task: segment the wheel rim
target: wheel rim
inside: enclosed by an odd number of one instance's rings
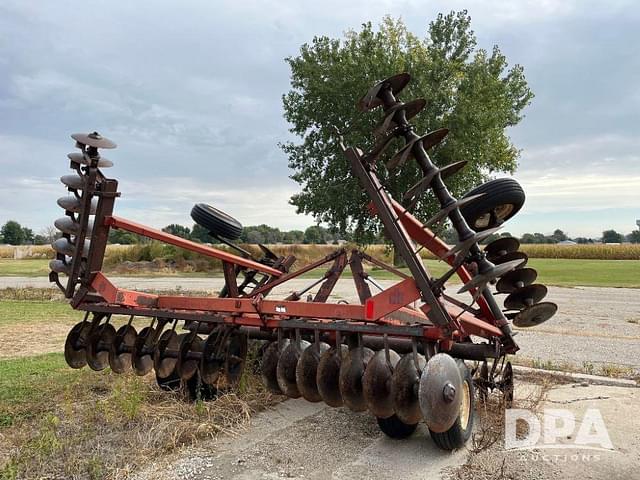
[[[497,219],[501,221],[505,220],[514,210],[514,205],[509,203],[510,204],[505,204],[499,205],[489,212],[484,213],[475,220],[474,226],[478,228],[485,228],[489,227],[491,222],[492,216]]]
[[[468,426],[470,416],[471,404],[471,398],[469,384],[468,380],[463,382],[461,405],[460,410],[460,423],[463,430],[466,430]]]

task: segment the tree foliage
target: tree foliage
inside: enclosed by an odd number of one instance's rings
[[[24,243],[26,239],[25,236],[25,231],[21,225],[17,221],[10,220],[5,223],[0,231],[3,238],[4,243],[12,245],[20,245]],[[30,229],[28,229],[32,237],[33,235]]]
[[[612,229],[610,230],[603,231],[602,238],[602,242],[605,243],[622,243],[624,238],[623,235]]]
[[[522,112],[533,96],[526,82],[521,66],[508,67],[507,60],[496,45],[491,52],[477,48],[469,14],[463,11],[439,16],[429,25],[427,37],[423,40],[407,30],[402,21],[386,17],[376,31],[370,22],[363,24],[360,31],[349,31],[344,38],[315,37],[311,43],[302,45],[299,56],[286,58],[291,70],[291,90],[283,96],[284,116],[292,125],[291,132],[301,138],[301,143],[289,142],[280,145],[288,157],[293,179],[303,188],[290,199],[299,212],[311,214],[318,220],[344,231],[354,227],[357,240],[363,240],[376,234],[379,225],[366,210],[367,198],[354,177],[339,146],[335,128],[343,132],[346,144],[368,150],[374,145],[371,131],[382,115],[379,110],[364,115],[355,109],[356,102],[376,81],[407,70],[413,79],[400,97],[405,100],[421,97],[427,99],[427,108],[412,121],[418,134],[444,127],[450,130],[447,140],[432,151],[431,157],[435,164],[441,166],[463,159],[469,161],[467,168],[448,182],[453,194],[459,196],[495,172],[514,172],[519,152],[505,133],[505,128],[516,125],[522,117]],[[382,181],[396,198],[421,178],[417,166],[412,162],[396,172],[387,173],[385,168],[379,169]],[[434,207],[432,202],[423,199],[418,206],[417,214],[428,215]],[[390,151],[399,149],[402,143],[397,139]]]

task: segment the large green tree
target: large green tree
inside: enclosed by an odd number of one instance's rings
[[[3,226],[0,232],[2,236],[5,243],[13,245],[20,245],[24,243],[25,239],[25,232],[22,226],[17,222],[12,220],[8,220]]]
[[[363,24],[361,30],[347,32],[344,38],[315,37],[311,43],[302,45],[299,55],[285,59],[291,67],[291,90],[283,96],[284,116],[292,125],[291,131],[302,140],[280,145],[288,156],[293,179],[303,188],[290,199],[300,213],[312,214],[316,219],[340,230],[354,229],[356,240],[370,239],[378,232],[378,222],[366,211],[367,198],[350,171],[349,165],[340,149],[336,128],[343,132],[346,144],[368,150],[373,146],[372,130],[382,116],[379,110],[363,114],[356,110],[355,103],[375,82],[405,70],[413,79],[400,96],[404,101],[419,97],[427,99],[427,108],[412,122],[419,134],[446,126],[450,131],[447,139],[430,153],[435,164],[441,166],[460,160],[470,162],[465,170],[447,181],[452,192],[459,196],[496,172],[514,172],[519,154],[506,132],[506,128],[517,124],[522,119],[522,112],[533,96],[526,82],[522,67],[518,65],[508,68],[507,60],[496,45],[491,52],[478,48],[469,15],[464,11],[439,16],[429,25],[426,38],[421,39],[407,30],[402,21],[386,17],[376,30],[371,23]],[[395,171],[379,170],[383,182],[395,197],[399,198],[421,175],[414,161]],[[425,195],[416,208],[418,215],[428,215],[436,206]],[[403,141],[395,140],[394,148],[389,148],[383,160],[402,146]]]

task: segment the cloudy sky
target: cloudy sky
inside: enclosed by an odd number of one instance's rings
[[[511,63],[521,63],[536,97],[521,124],[508,133],[523,153],[516,176],[529,195],[524,209],[506,228],[514,234],[535,231],[549,233],[558,226],[572,235],[598,236],[606,227],[629,233],[640,216],[640,93],[639,9],[633,1],[441,1],[387,0],[302,2],[288,1],[54,1],[0,0],[0,224],[12,218],[39,231],[61,214],[54,201],[65,192],[57,177],[68,172],[66,154],[73,150],[70,132],[98,130],[120,145],[106,156],[116,163],[108,173],[119,179],[123,195],[116,207],[117,214],[160,227],[170,223],[190,224],[189,211],[194,202],[205,201],[226,210],[246,224],[268,223],[287,230],[312,225],[312,218],[297,215],[287,200],[298,188],[288,177],[287,161],[276,145],[290,136],[282,116],[280,95],[289,89],[289,72],[283,58],[297,53],[300,45],[316,35],[338,36],[366,21],[378,22],[384,15],[401,16],[413,32],[422,36],[437,12],[468,8],[481,47],[499,45]]]

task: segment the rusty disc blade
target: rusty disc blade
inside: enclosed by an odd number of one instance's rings
[[[222,348],[220,344],[222,339],[220,328],[215,328],[205,341],[203,347],[203,353],[200,366],[200,372],[203,383],[210,385],[212,385],[216,383],[222,371],[224,363],[224,352],[220,352]]]
[[[198,367],[200,362],[200,358],[195,358],[191,355],[195,353],[202,353],[204,346],[204,342],[198,335],[194,335],[190,333],[185,336],[182,340],[179,347],[177,361],[175,367],[176,373],[180,376],[181,380],[185,382],[192,378],[198,371]]]
[[[262,357],[261,368],[261,374],[264,384],[272,393],[283,394],[283,393],[279,386],[277,378],[277,367],[279,358],[282,351],[289,345],[290,341],[289,339],[283,339],[280,342],[276,341],[269,344]]]
[[[535,304],[541,301],[547,294],[547,287],[541,284],[533,284],[520,288],[509,294],[504,301],[505,308],[509,310],[519,310]]]
[[[518,259],[496,265],[488,271],[482,274],[477,275],[472,278],[472,280],[463,285],[463,287],[459,289],[457,293],[463,293],[475,288],[483,288],[489,282],[501,276],[525,263],[522,259]]]
[[[301,395],[298,389],[296,381],[296,367],[302,351],[306,350],[311,343],[301,340],[298,346],[295,341],[291,341],[287,347],[282,352],[279,358],[276,371],[276,378],[281,391],[290,398],[299,398]]]
[[[134,327],[130,325],[124,325],[118,329],[111,345],[109,352],[109,365],[113,372],[120,374],[127,372],[132,367],[131,352],[135,344],[137,333]]]
[[[353,411],[365,411],[367,407],[364,397],[363,386],[362,382],[365,370],[370,359],[374,356],[374,352],[370,349],[366,347],[357,347],[349,350],[341,365],[339,378],[340,392],[345,405]]]
[[[520,242],[516,238],[512,237],[502,237],[491,242],[485,246],[484,251],[486,254],[488,260],[492,262],[500,257],[509,253],[516,252],[520,246]]]
[[[528,257],[526,253],[519,251],[514,251],[516,252],[511,252],[501,256],[491,261],[496,265],[496,266],[515,261],[520,260],[519,265],[515,268],[522,268],[526,265],[528,261]]]
[[[63,273],[68,275],[69,274],[71,270],[71,266],[63,261],[59,259],[54,259],[49,262],[49,267],[51,271],[58,273]]]
[[[72,196],[67,196],[65,197],[61,197],[57,200],[57,204],[66,211],[76,213],[80,213],[82,209],[82,204],[81,200]],[[91,215],[95,214],[97,207],[97,199],[92,199],[90,209],[90,213]]]
[[[99,325],[89,337],[85,348],[87,363],[90,368],[95,371],[100,371],[106,368],[109,364],[109,351],[116,334],[116,330],[110,323]]]
[[[230,337],[227,343],[225,360],[224,365],[224,370],[227,381],[232,387],[238,384],[244,371],[248,349],[248,339],[246,334],[236,331]]]
[[[342,362],[349,349],[344,345],[340,345],[340,349],[332,347],[321,354],[317,372],[316,381],[319,393],[323,401],[328,405],[335,408],[343,405],[343,400],[340,391],[339,382],[341,366]]]
[[[144,327],[139,333],[134,344],[134,348],[132,354],[132,366],[135,373],[140,376],[146,375],[148,373],[153,369],[153,357],[154,347],[153,342],[155,337],[156,331],[153,327]]]
[[[178,352],[182,338],[173,330],[166,330],[160,336],[154,350],[153,359],[153,365],[157,377],[162,378],[168,378],[175,370]]]
[[[84,155],[81,153],[74,152],[67,155],[70,160],[74,163],[84,165],[90,165],[91,161],[89,157]],[[108,168],[114,165],[112,161],[104,157],[100,157],[97,164],[98,168]]]
[[[541,324],[550,319],[556,313],[558,308],[557,305],[551,302],[541,302],[531,306],[518,313],[513,320],[514,325],[521,328],[533,327]]]
[[[537,279],[537,271],[531,268],[520,268],[509,272],[500,278],[496,285],[496,290],[501,293],[512,293],[518,289],[532,284]]]
[[[93,132],[88,134],[82,133],[76,133],[71,135],[72,139],[81,144],[97,148],[110,149],[116,148],[117,145],[112,141],[107,138],[102,136],[97,132]]]
[[[310,346],[303,351],[296,366],[296,383],[299,391],[303,398],[311,402],[320,402],[322,398],[318,390],[317,381],[317,375],[320,359],[322,354],[331,348],[327,343],[319,342]]]
[[[452,357],[444,353],[438,353],[429,359],[421,375],[418,394],[420,406],[425,422],[431,431],[439,433],[447,431],[455,422],[459,414],[462,396],[462,380],[457,363]]]
[[[80,224],[74,221],[71,217],[66,216],[56,219],[54,222],[54,226],[63,233],[69,234],[74,236],[80,233]],[[89,237],[93,228],[93,221],[91,218],[88,223],[87,231],[86,235]]]
[[[69,367],[76,369],[84,367],[87,363],[86,359],[85,346],[88,337],[91,330],[91,324],[88,322],[79,322],[70,330],[65,341],[64,352],[65,360]]]
[[[419,403],[418,390],[421,372],[425,368],[426,362],[424,355],[417,354],[415,360],[412,352],[403,356],[396,365],[394,371],[391,384],[391,395],[393,399],[394,409],[399,419],[405,423],[410,424],[417,424],[422,418],[422,414]]]
[[[378,418],[388,418],[395,414],[393,398],[391,394],[391,386],[394,369],[401,357],[393,350],[389,350],[389,360],[387,361],[385,349],[375,353],[372,359],[368,363],[362,381],[364,398],[367,408],[372,414]]]
[[[410,81],[410,75],[404,71],[403,73],[397,74],[379,82],[370,89],[357,103],[357,107],[360,111],[364,112],[372,110],[382,105],[382,101],[378,95],[382,89],[388,85],[391,89],[394,95],[396,95],[400,93]]]
[[[386,165],[389,170],[392,170],[404,164],[409,159],[414,157],[413,147],[420,142],[426,151],[441,142],[448,135],[448,129],[442,128],[428,133],[409,142],[403,147],[388,161]],[[409,118],[407,114],[407,121]]]

